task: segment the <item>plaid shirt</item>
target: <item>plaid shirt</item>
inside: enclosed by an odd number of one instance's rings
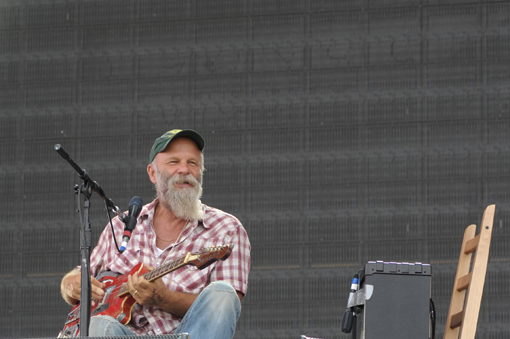
[[[183,231],[177,243],[167,247],[159,257],[156,248],[156,236],[153,225],[153,217],[159,199],[155,199],[152,203],[144,206],[141,212],[135,229],[125,251],[121,255],[117,250],[112,240],[111,227],[107,225],[91,255],[90,266],[92,275],[96,276],[101,272],[108,270],[122,274],[128,273],[140,262],[157,268],[166,262],[182,257],[189,252],[195,253],[201,249],[222,245],[235,244],[230,257],[224,261],[218,261],[201,270],[192,265],[186,265],[162,277],[164,283],[170,290],[198,294],[210,283],[216,281],[224,281],[229,283],[239,292],[246,294],[250,264],[250,253],[251,247],[246,231],[238,219],[231,215],[203,204],[204,220],[199,222],[190,222]],[[170,334],[180,324],[181,318],[173,315],[153,306],[141,306],[136,304],[132,311],[132,319],[128,326],[130,330],[137,334],[153,335]],[[118,218],[114,218],[113,225],[117,242],[121,239],[124,229],[124,225]]]

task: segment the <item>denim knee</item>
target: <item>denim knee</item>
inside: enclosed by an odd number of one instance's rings
[[[123,325],[111,316],[102,315],[98,315],[90,318],[90,323],[89,336],[113,336],[130,335],[134,335],[127,327]]]
[[[230,284],[223,281],[214,281],[216,282],[212,282],[206,289],[210,287],[215,289],[216,291],[220,291],[231,292],[236,293],[236,290]]]
[[[216,281],[207,286],[199,295],[191,307],[186,314],[181,323],[173,333],[188,333],[191,338],[232,338],[235,332],[236,324],[241,312],[241,303],[235,289],[228,283],[221,281]]]
[[[221,281],[216,281],[207,286],[202,292],[204,295],[203,297],[208,300],[211,299],[211,302],[213,299],[215,303],[220,304],[224,304],[228,302],[230,303],[235,302],[240,302],[235,289],[229,284],[225,282]]]

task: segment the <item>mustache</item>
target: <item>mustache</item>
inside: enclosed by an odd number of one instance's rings
[[[189,184],[193,186],[194,188],[200,185],[200,183],[193,175],[189,174],[187,175],[175,175],[171,177],[170,176],[169,183],[172,184]]]

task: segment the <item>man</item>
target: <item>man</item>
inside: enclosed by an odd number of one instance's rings
[[[147,170],[150,179],[156,187],[157,197],[153,202],[144,206],[138,218],[136,227],[124,253],[119,253],[113,241],[111,228],[106,227],[91,255],[90,268],[93,277],[106,270],[126,275],[139,261],[154,268],[190,252],[194,253],[203,248],[232,244],[234,248],[229,258],[224,261],[218,261],[201,271],[192,265],[185,266],[151,282],[147,281],[136,273],[129,277],[125,287],[137,302],[132,311],[132,320],[125,326],[110,316],[99,315],[91,318],[89,336],[139,335],[157,335],[175,333],[189,333],[191,339],[212,338],[232,338],[241,307],[240,302],[246,293],[250,263],[250,244],[245,229],[235,217],[217,209],[201,204],[204,139],[194,130],[171,130],[156,140],[151,150]],[[62,279],[61,290],[63,298],[73,306],[80,299],[80,273],[77,269],[70,272]],[[93,304],[104,296],[104,284],[92,277],[92,292]],[[116,239],[122,239],[124,224],[116,217],[113,224]]]

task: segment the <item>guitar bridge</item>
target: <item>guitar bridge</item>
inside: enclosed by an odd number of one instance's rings
[[[93,310],[91,314],[92,316],[102,312],[108,308],[110,304],[111,303],[104,304],[100,303],[98,307]]]

